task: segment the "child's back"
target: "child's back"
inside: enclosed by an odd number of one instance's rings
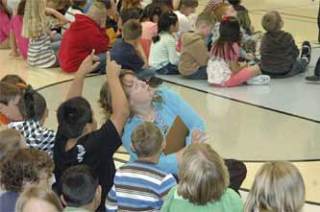
[[[311,47],[309,42],[305,41],[302,47],[301,58],[298,58],[299,54],[299,50],[292,35],[290,33],[282,31],[283,26],[284,24],[281,17],[279,12],[275,11],[271,11],[264,15],[262,19],[262,25],[266,32],[262,40],[260,52],[261,56],[261,66],[262,72],[269,75],[273,77],[287,77],[295,75],[304,72],[306,68],[310,61],[311,53]]]
[[[197,71],[200,67],[206,66],[208,61],[209,57],[208,51],[203,37],[199,34],[194,32],[187,32],[189,33],[185,33],[182,37],[182,46],[183,46],[180,60],[179,65],[179,70],[180,74],[187,76],[192,74]]]
[[[270,33],[267,32],[263,37],[261,44],[261,67],[263,70],[267,70],[272,73],[283,73],[288,72],[297,59],[299,52],[298,48],[295,43],[293,36],[289,32],[279,31],[278,32]]]
[[[149,63],[153,68],[158,69],[162,68],[163,67],[168,64],[177,65],[179,61],[179,56],[177,52],[176,51],[176,40],[172,34],[164,32],[159,35],[160,39],[157,43],[152,43],[149,58]]]
[[[120,64],[123,69],[128,69],[133,71],[136,73],[142,72],[145,65],[143,54],[144,54],[140,44],[140,40],[142,32],[142,26],[137,20],[131,19],[126,22],[123,26],[122,34],[122,38],[118,39],[111,50],[110,55],[111,53],[111,58],[115,60],[119,64]]]
[[[107,207],[110,211],[125,210],[132,211],[143,210],[145,211],[160,210],[163,203],[163,198],[176,183],[175,178],[170,174],[165,173],[161,171],[157,168],[155,163],[145,162],[138,160],[120,168],[117,172],[114,179],[114,185],[109,193],[107,201]]]
[[[114,184],[108,195],[107,202],[107,207],[108,211],[159,211],[163,203],[163,198],[176,183],[175,178],[171,175],[159,170],[158,165],[159,159],[165,146],[162,131],[151,122],[144,122],[144,123],[136,127],[131,135],[132,144],[132,148],[136,153],[138,157],[138,160],[129,163],[118,170],[115,175]]]

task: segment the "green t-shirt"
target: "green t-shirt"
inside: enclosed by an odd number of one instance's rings
[[[166,197],[165,201],[161,209],[161,212],[243,212],[243,203],[240,197],[236,192],[231,189],[226,189],[225,193],[221,196],[220,200],[215,202],[209,203],[203,206],[196,205],[190,202],[182,197],[178,195],[176,186],[175,188],[174,186]]]

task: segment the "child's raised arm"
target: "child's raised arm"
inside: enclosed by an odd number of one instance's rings
[[[62,26],[70,22],[69,21],[69,20],[65,18],[66,17],[61,14],[61,13],[54,9],[50,8],[46,8],[45,11],[46,15],[50,15],[55,17],[55,18],[59,20],[59,21]]]
[[[107,80],[109,87],[111,95],[112,113],[110,119],[112,121],[118,132],[120,136],[122,133],[123,128],[129,116],[129,107],[126,95],[125,94],[119,78],[120,70],[121,70],[121,66],[114,61],[110,59],[110,55],[111,54],[107,53],[107,68],[106,72]]]
[[[84,80],[87,74],[91,73],[100,63],[99,61],[99,57],[98,57],[94,55],[95,51],[96,50],[92,50],[91,54],[86,57],[82,62],[78,70],[75,75],[74,79],[68,91],[67,95],[66,100],[73,98],[73,97],[82,96],[82,92],[83,88]]]

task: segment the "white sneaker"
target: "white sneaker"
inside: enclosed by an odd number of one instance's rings
[[[266,75],[259,75],[254,77],[253,77],[246,82],[249,85],[265,85],[270,84],[271,79],[270,76]]]

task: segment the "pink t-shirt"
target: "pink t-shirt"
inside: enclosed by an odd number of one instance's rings
[[[150,49],[152,41],[152,38],[156,36],[158,33],[158,27],[156,23],[150,21],[146,21],[141,23],[142,27],[141,45],[142,45],[144,51],[147,57],[149,57]]]
[[[142,34],[141,38],[143,39],[152,40],[152,38],[156,36],[158,33],[158,28],[156,23],[150,21],[146,21],[141,23],[142,27]]]
[[[29,40],[26,38],[22,36],[22,33],[23,17],[18,15],[16,16],[14,16],[11,21],[11,29],[15,36],[16,41],[17,45],[18,48],[20,52],[24,59],[27,59],[28,47]]]
[[[1,43],[6,40],[9,36],[10,32],[10,20],[8,16],[4,11],[0,11],[0,43]]]

